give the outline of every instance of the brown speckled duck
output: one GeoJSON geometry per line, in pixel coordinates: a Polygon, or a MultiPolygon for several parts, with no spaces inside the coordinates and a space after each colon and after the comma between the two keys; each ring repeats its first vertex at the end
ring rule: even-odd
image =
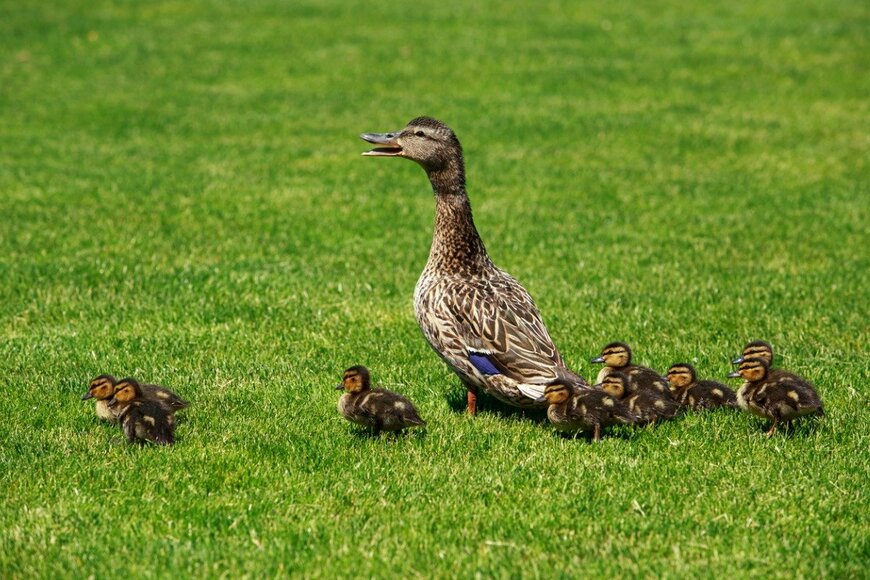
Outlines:
{"type": "Polygon", "coordinates": [[[349,421],[370,428],[375,436],[382,431],[395,432],[409,427],[425,425],[412,403],[406,398],[394,392],[380,388],[372,388],[368,368],[359,365],[351,367],[344,372],[342,381],[335,389],[345,391],[338,403],[339,413],[349,421]]]}
{"type": "Polygon", "coordinates": [[[666,396],[657,390],[648,388],[635,392],[631,390],[629,377],[620,371],[610,371],[596,388],[601,390],[622,401],[634,415],[639,418],[638,423],[651,424],[661,420],[673,419],[679,413],[680,407],[670,396],[666,396]]]}
{"type": "Polygon", "coordinates": [[[133,379],[123,379],[117,383],[114,395],[108,402],[109,407],[116,413],[129,443],[137,442],[142,443],[149,442],[161,445],[172,445],[175,441],[175,417],[169,406],[147,397],[140,384],[133,379]]]}
{"type": "Polygon", "coordinates": [[[556,382],[546,387],[544,395],[549,404],[547,416],[556,429],[564,433],[593,432],[593,441],[600,441],[601,428],[617,424],[631,424],[638,421],[639,417],[630,411],[623,402],[603,391],[586,388],[580,388],[560,382],[556,382]]]}
{"type": "Polygon", "coordinates": [[[824,416],[823,405],[814,387],[807,381],[793,374],[769,369],[768,360],[761,358],[746,358],[741,361],[737,370],[727,375],[732,378],[743,378],[746,382],[737,393],[737,400],[740,407],[757,416],[771,420],[771,427],[767,433],[768,437],[775,433],[780,422],[786,422],[789,427],[791,421],[800,417],[811,415],[824,416]]]}
{"type": "Polygon", "coordinates": [[[603,348],[600,356],[590,360],[594,364],[606,364],[599,373],[595,383],[601,384],[606,376],[612,372],[617,371],[623,373],[628,379],[628,390],[637,394],[648,389],[652,389],[671,399],[670,389],[666,378],[652,369],[638,365],[632,364],[632,349],[624,342],[613,342],[603,348]]]}
{"type": "Polygon", "coordinates": [[[580,387],[587,383],[567,368],[528,292],[511,276],[494,265],[476,229],[466,189],[462,148],[454,132],[438,120],[419,116],[400,131],[379,134],[365,133],[361,138],[378,146],[363,155],[385,157],[402,157],[417,162],[426,172],[435,194],[436,210],[434,233],[429,258],[415,289],[414,304],[417,321],[428,343],[460,378],[467,389],[467,410],[473,415],[476,411],[476,393],[483,391],[510,405],[522,407],[543,407],[548,404],[543,395],[547,386],[557,379],[580,387]]]}
{"type": "Polygon", "coordinates": [[[714,409],[720,407],[737,408],[736,394],[728,387],[718,382],[707,380],[698,380],[693,366],[687,363],[676,363],[669,368],[666,374],[673,397],[681,406],[694,410],[714,409]]]}

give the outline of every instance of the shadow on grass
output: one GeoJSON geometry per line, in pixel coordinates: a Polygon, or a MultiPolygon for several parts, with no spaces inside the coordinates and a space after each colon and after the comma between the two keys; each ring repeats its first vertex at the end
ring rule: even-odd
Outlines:
{"type": "Polygon", "coordinates": [[[351,435],[356,438],[362,440],[375,440],[379,439],[394,440],[417,439],[423,439],[428,436],[427,428],[423,428],[417,427],[405,429],[398,431],[383,431],[376,435],[371,429],[360,427],[351,430],[351,435]]]}
{"type": "MultiPolygon", "coordinates": [[[[527,421],[539,424],[547,423],[546,409],[526,409],[507,405],[495,398],[480,392],[477,396],[477,413],[485,412],[495,414],[516,421],[527,421]]],[[[465,413],[467,409],[467,393],[463,385],[459,391],[451,390],[447,396],[448,404],[453,411],[459,413],[465,413]]]]}

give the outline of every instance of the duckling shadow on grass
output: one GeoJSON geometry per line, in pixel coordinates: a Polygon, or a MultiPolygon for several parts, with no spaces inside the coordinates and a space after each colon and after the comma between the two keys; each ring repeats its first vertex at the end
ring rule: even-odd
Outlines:
{"type": "Polygon", "coordinates": [[[355,428],[350,431],[352,436],[361,440],[375,440],[379,439],[392,440],[400,440],[425,439],[428,431],[424,428],[411,428],[390,432],[386,431],[376,434],[370,429],[366,428],[355,428]]]}
{"type": "MultiPolygon", "coordinates": [[[[546,413],[546,409],[527,409],[515,407],[504,404],[492,397],[482,394],[477,394],[477,413],[488,412],[516,421],[529,421],[535,423],[543,424],[548,422],[546,413]]],[[[453,412],[460,413],[465,413],[467,410],[467,395],[464,389],[460,391],[451,391],[447,396],[447,402],[453,412]]]]}

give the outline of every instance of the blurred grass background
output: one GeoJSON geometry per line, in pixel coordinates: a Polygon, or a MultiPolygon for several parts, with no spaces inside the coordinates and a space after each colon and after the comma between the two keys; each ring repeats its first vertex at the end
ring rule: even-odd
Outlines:
{"type": "Polygon", "coordinates": [[[117,1],[23,3],[0,0],[0,411],[0,572],[4,576],[476,576],[862,576],[870,562],[868,396],[868,151],[870,143],[868,8],[861,2],[570,2],[460,3],[117,1]],[[570,365],[591,378],[589,358],[611,339],[630,341],[640,362],[660,368],[687,359],[705,376],[721,378],[746,340],[763,337],[774,343],[781,364],[814,380],[828,408],[826,420],[767,441],[753,417],[726,412],[690,416],[650,430],[619,430],[601,445],[559,439],[539,417],[512,413],[489,400],[476,420],[462,415],[463,388],[423,341],[413,319],[411,295],[431,239],[433,201],[424,174],[411,162],[360,158],[359,132],[394,130],[421,113],[441,118],[455,129],[465,147],[471,198],[478,227],[495,261],[529,288],[570,365]],[[96,423],[91,406],[78,401],[89,378],[105,371],[166,384],[191,400],[173,449],[128,448],[117,429],[96,423]],[[429,431],[396,440],[366,438],[336,415],[334,386],[345,366],[371,366],[377,380],[412,397],[429,423],[429,431]]]}

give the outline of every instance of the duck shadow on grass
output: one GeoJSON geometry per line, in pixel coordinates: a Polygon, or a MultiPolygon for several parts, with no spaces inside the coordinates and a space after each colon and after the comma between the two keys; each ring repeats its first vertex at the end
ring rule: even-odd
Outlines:
{"type": "Polygon", "coordinates": [[[363,427],[351,429],[350,433],[354,437],[361,440],[378,440],[376,439],[393,440],[424,439],[427,435],[427,429],[418,427],[410,428],[399,431],[394,431],[390,432],[386,431],[376,434],[371,429],[363,427]]]}
{"type": "MultiPolygon", "coordinates": [[[[548,423],[546,408],[538,409],[529,409],[509,406],[490,396],[480,393],[477,396],[477,409],[478,415],[482,412],[492,413],[511,420],[520,421],[528,421],[543,424],[548,423]]],[[[452,390],[447,396],[447,401],[452,411],[464,414],[467,410],[467,394],[463,387],[462,391],[452,390]]]]}

